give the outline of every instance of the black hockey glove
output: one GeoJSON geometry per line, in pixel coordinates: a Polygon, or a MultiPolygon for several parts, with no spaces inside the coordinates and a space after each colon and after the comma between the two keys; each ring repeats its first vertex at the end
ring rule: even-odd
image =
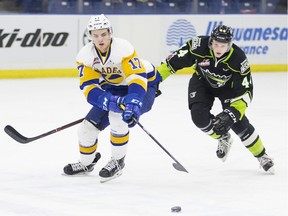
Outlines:
{"type": "Polygon", "coordinates": [[[159,81],[156,85],[156,87],[155,98],[161,95],[162,93],[160,89],[159,88],[160,83],[159,81]]]}
{"type": "Polygon", "coordinates": [[[216,116],[213,122],[214,128],[213,126],[213,130],[216,134],[221,135],[225,134],[229,131],[233,124],[237,122],[237,118],[233,112],[229,109],[225,109],[225,110],[217,115],[216,116]]]}

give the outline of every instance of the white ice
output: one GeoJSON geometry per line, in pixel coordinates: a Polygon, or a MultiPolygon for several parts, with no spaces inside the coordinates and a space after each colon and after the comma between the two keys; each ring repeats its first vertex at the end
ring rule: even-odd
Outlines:
{"type": "MultiPolygon", "coordinates": [[[[275,175],[268,174],[259,168],[259,163],[241,143],[238,137],[233,133],[234,142],[229,156],[224,164],[215,154],[217,142],[204,134],[193,125],[187,105],[187,88],[190,75],[174,75],[161,84],[162,95],[156,100],[152,111],[142,116],[140,121],[149,132],[188,170],[189,174],[175,170],[172,165],[173,161],[142,129],[137,126],[131,130],[131,137],[123,175],[117,179],[103,184],[99,182],[98,172],[108,162],[110,155],[109,130],[105,130],[100,136],[99,150],[103,156],[91,174],[80,177],[69,177],[62,175],[63,167],[69,162],[78,162],[77,125],[28,144],[20,144],[9,137],[3,130],[6,125],[10,124],[26,137],[33,137],[83,117],[90,108],[78,87],[78,78],[0,80],[0,127],[2,131],[0,135],[0,216],[167,216],[171,215],[200,216],[286,216],[288,203],[287,168],[287,73],[254,73],[254,99],[247,111],[247,116],[260,135],[269,155],[275,159],[275,175]],[[170,210],[174,206],[182,206],[182,212],[172,214],[170,210]]],[[[213,110],[215,114],[220,111],[218,100],[213,110]]]]}

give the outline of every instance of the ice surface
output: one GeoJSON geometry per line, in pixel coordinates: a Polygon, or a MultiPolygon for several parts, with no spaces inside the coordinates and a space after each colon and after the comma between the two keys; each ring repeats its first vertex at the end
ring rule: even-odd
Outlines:
{"type": "MultiPolygon", "coordinates": [[[[78,87],[78,78],[0,80],[1,95],[0,124],[2,130],[0,134],[0,215],[7,216],[164,216],[168,215],[205,216],[286,216],[288,203],[287,168],[287,73],[254,73],[254,100],[247,112],[248,117],[260,135],[268,153],[275,159],[276,175],[269,175],[259,168],[259,163],[244,147],[234,133],[233,136],[234,142],[229,156],[224,164],[215,154],[217,142],[204,134],[192,124],[187,104],[187,87],[190,75],[179,75],[171,77],[161,84],[162,95],[156,101],[152,111],[142,116],[140,121],[149,132],[188,170],[189,174],[175,170],[172,165],[173,161],[142,129],[137,126],[131,130],[131,137],[123,175],[117,179],[103,184],[99,182],[98,171],[108,162],[110,155],[109,130],[105,130],[100,136],[98,149],[103,156],[90,175],[79,177],[69,177],[62,175],[62,169],[68,163],[78,161],[77,126],[75,126],[29,144],[19,144],[3,132],[4,125],[10,124],[26,136],[31,137],[48,131],[83,117],[90,108],[78,87]],[[181,213],[171,213],[172,206],[182,206],[181,213]]],[[[218,101],[212,111],[216,113],[220,110],[218,101]]]]}

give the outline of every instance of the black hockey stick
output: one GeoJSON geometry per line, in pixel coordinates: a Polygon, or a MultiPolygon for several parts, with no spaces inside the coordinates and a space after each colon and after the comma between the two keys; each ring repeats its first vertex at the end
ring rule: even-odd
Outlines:
{"type": "Polygon", "coordinates": [[[188,174],[188,172],[181,163],[176,160],[168,151],[168,150],[165,149],[154,136],[149,133],[140,122],[135,119],[133,120],[136,121],[136,122],[141,128],[144,131],[164,150],[164,151],[176,162],[172,164],[175,169],[179,171],[187,172],[188,174]]]}
{"type": "MultiPolygon", "coordinates": [[[[188,172],[181,163],[176,160],[170,153],[169,151],[165,149],[155,137],[146,130],[142,124],[133,117],[133,119],[140,128],[151,138],[155,141],[157,145],[161,147],[160,148],[166,152],[166,153],[176,162],[172,164],[175,169],[179,171],[187,172],[188,174],[188,172]]],[[[125,110],[125,106],[122,104],[119,106],[124,110],[125,110]]]]}
{"type": "Polygon", "coordinates": [[[70,127],[80,123],[85,119],[83,118],[78,120],[62,126],[47,132],[34,137],[32,137],[28,138],[22,135],[15,129],[12,126],[8,125],[5,126],[4,131],[12,138],[18,142],[23,144],[27,144],[28,143],[42,138],[60,131],[62,130],[70,127]]]}

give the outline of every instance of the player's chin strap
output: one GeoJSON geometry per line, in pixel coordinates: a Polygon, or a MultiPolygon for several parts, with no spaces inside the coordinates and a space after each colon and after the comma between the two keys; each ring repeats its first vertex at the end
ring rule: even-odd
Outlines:
{"type": "MultiPolygon", "coordinates": [[[[169,151],[165,149],[153,135],[149,133],[139,121],[133,117],[132,117],[133,119],[136,123],[149,137],[153,139],[156,143],[163,150],[173,159],[175,163],[172,164],[175,169],[179,171],[187,172],[188,174],[188,172],[181,163],[176,160],[169,152],[169,151]]],[[[122,104],[120,104],[120,107],[124,110],[125,110],[125,106],[122,104]]]]}

